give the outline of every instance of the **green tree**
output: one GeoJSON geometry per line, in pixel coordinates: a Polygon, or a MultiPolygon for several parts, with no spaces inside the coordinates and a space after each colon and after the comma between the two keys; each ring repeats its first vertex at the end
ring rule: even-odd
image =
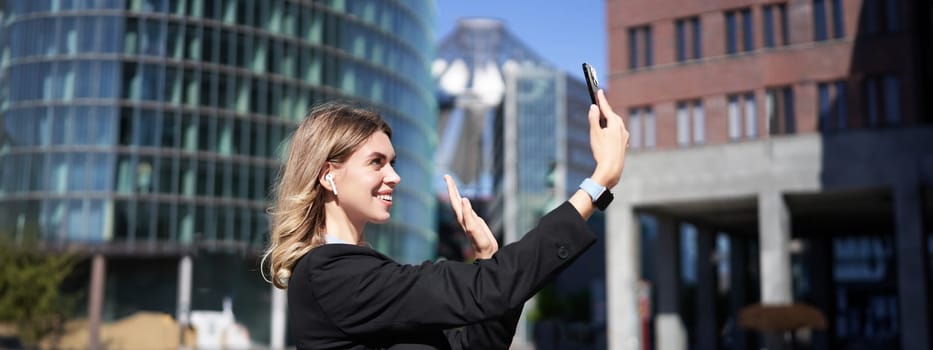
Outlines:
{"type": "Polygon", "coordinates": [[[78,256],[72,253],[42,251],[33,243],[14,244],[0,236],[0,322],[16,324],[20,340],[28,347],[35,347],[40,339],[62,329],[64,323],[72,313],[77,301],[77,296],[64,294],[60,290],[61,283],[72,271],[79,260],[78,256]]]}

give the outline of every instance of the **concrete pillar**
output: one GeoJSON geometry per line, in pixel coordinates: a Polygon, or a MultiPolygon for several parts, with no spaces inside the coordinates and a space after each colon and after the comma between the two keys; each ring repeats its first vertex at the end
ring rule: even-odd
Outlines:
{"type": "MultiPolygon", "coordinates": [[[[793,301],[789,248],[790,234],[790,219],[788,209],[781,193],[776,190],[770,189],[760,192],[758,198],[759,239],[761,304],[788,304],[793,301]]],[[[765,334],[766,348],[774,350],[778,350],[786,347],[782,334],[765,334]]]]}
{"type": "Polygon", "coordinates": [[[761,300],[762,304],[785,304],[793,302],[790,266],[790,256],[788,248],[790,237],[790,221],[788,209],[781,193],[775,190],[766,190],[758,195],[759,233],[761,300]]]}
{"type": "Polygon", "coordinates": [[[926,245],[923,228],[920,191],[919,186],[914,182],[895,185],[894,197],[896,256],[897,261],[898,293],[902,348],[906,350],[924,350],[933,348],[930,340],[928,314],[931,291],[927,283],[927,274],[924,257],[926,245]]]}
{"type": "Polygon", "coordinates": [[[286,324],[287,314],[287,295],[285,290],[281,290],[270,284],[272,297],[272,302],[270,347],[274,350],[285,348],[286,324]]]}
{"type": "Polygon", "coordinates": [[[102,314],[106,276],[106,260],[102,254],[98,253],[93,256],[92,260],[91,281],[88,311],[89,330],[88,339],[88,349],[93,350],[101,349],[100,334],[100,328],[102,320],[102,314]]]}
{"type": "Polygon", "coordinates": [[[607,325],[608,349],[641,350],[642,346],[641,331],[641,321],[639,317],[638,298],[640,270],[640,258],[642,253],[639,248],[640,236],[639,224],[632,206],[618,199],[607,208],[606,219],[607,232],[606,237],[606,252],[607,304],[608,310],[607,325]]]}
{"type": "Polygon", "coordinates": [[[715,251],[716,231],[705,227],[697,227],[697,283],[696,320],[697,350],[713,350],[718,349],[717,341],[719,336],[718,321],[717,322],[718,277],[716,270],[717,266],[713,258],[715,251]]]}
{"type": "Polygon", "coordinates": [[[679,223],[671,218],[658,216],[658,240],[655,263],[656,278],[655,289],[657,293],[657,314],[655,323],[657,350],[686,350],[687,334],[680,312],[680,292],[681,288],[680,277],[680,236],[679,223]]]}
{"type": "Polygon", "coordinates": [[[730,312],[731,326],[730,331],[734,346],[731,348],[735,349],[744,350],[749,348],[749,340],[748,333],[743,329],[738,326],[738,315],[741,309],[749,304],[748,292],[746,287],[749,283],[748,278],[748,250],[747,239],[734,235],[730,236],[729,262],[730,272],[729,308],[730,312]]]}
{"type": "Polygon", "coordinates": [[[177,301],[176,318],[179,328],[179,339],[181,348],[185,348],[186,341],[190,341],[190,339],[185,339],[185,332],[190,322],[189,318],[190,314],[192,275],[192,259],[190,255],[185,255],[179,260],[178,275],[178,290],[177,301]]]}

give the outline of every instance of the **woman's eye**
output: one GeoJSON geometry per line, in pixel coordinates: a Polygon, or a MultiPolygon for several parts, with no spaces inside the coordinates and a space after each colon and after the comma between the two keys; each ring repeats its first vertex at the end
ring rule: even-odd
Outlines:
{"type": "Polygon", "coordinates": [[[380,165],[382,164],[382,160],[377,158],[370,161],[371,166],[372,165],[380,165]]]}

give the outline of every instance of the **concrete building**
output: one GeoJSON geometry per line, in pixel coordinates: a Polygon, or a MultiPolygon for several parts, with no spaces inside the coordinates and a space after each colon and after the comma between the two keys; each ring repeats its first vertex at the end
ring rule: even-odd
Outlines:
{"type": "Polygon", "coordinates": [[[434,258],[436,218],[432,215],[437,204],[432,189],[420,185],[431,182],[437,112],[429,66],[436,45],[432,27],[434,1],[156,0],[52,1],[0,1],[0,234],[14,240],[37,239],[49,247],[74,248],[94,256],[93,263],[80,265],[77,276],[88,275],[88,281],[75,286],[89,296],[87,308],[78,311],[94,324],[120,318],[138,310],[163,311],[185,323],[191,310],[221,310],[222,299],[232,297],[232,310],[247,327],[254,345],[284,346],[284,293],[273,289],[259,276],[258,257],[267,240],[270,190],[281,162],[282,143],[313,104],[328,100],[350,101],[376,108],[393,127],[400,174],[405,180],[396,189],[391,222],[368,231],[368,239],[375,248],[407,263],[434,258]]]}
{"type": "Polygon", "coordinates": [[[930,105],[932,10],[928,1],[830,0],[746,1],[606,0],[610,58],[609,97],[631,132],[631,149],[624,174],[607,217],[607,282],[610,349],[743,349],[787,346],[778,336],[744,327],[738,315],[748,306],[806,304],[816,307],[827,320],[827,329],[792,332],[794,342],[816,349],[876,348],[931,349],[931,254],[933,250],[933,110],[930,105]]]}

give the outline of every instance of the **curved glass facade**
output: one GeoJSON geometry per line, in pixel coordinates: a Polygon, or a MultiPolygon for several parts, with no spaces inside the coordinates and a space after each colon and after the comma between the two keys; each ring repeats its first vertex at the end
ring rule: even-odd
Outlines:
{"type": "Polygon", "coordinates": [[[100,0],[92,1],[6,1],[3,20],[2,115],[4,139],[0,163],[0,208],[3,230],[14,235],[35,235],[44,240],[92,242],[165,243],[184,246],[197,242],[208,245],[261,247],[268,229],[265,213],[270,187],[278,168],[279,146],[313,103],[334,99],[353,100],[377,107],[394,128],[402,178],[392,224],[376,228],[369,238],[379,248],[407,261],[428,258],[433,250],[433,217],[434,200],[429,190],[415,184],[430,183],[436,114],[427,61],[433,54],[433,34],[430,27],[433,4],[429,1],[188,1],[100,0]]]}
{"type": "MultiPolygon", "coordinates": [[[[238,253],[253,266],[267,238],[270,190],[280,164],[282,144],[311,105],[327,100],[345,100],[368,105],[380,111],[393,128],[400,182],[390,224],[370,227],[367,237],[374,247],[407,263],[434,258],[436,200],[430,187],[437,114],[428,60],[434,56],[433,1],[331,0],[229,0],[2,1],[0,42],[0,236],[29,237],[53,243],[91,245],[127,265],[126,257],[155,256],[164,264],[177,264],[171,257],[199,251],[194,275],[205,273],[196,266],[211,266],[215,253],[238,253]]],[[[268,293],[255,268],[225,279],[196,279],[192,301],[192,309],[214,309],[220,296],[233,294],[259,304],[236,306],[256,340],[268,337],[268,293]]],[[[110,310],[155,309],[174,314],[171,301],[142,302],[127,289],[112,294],[110,310]]],[[[112,268],[107,285],[141,286],[130,267],[112,268]]],[[[153,269],[151,260],[140,268],[153,269]]]]}

